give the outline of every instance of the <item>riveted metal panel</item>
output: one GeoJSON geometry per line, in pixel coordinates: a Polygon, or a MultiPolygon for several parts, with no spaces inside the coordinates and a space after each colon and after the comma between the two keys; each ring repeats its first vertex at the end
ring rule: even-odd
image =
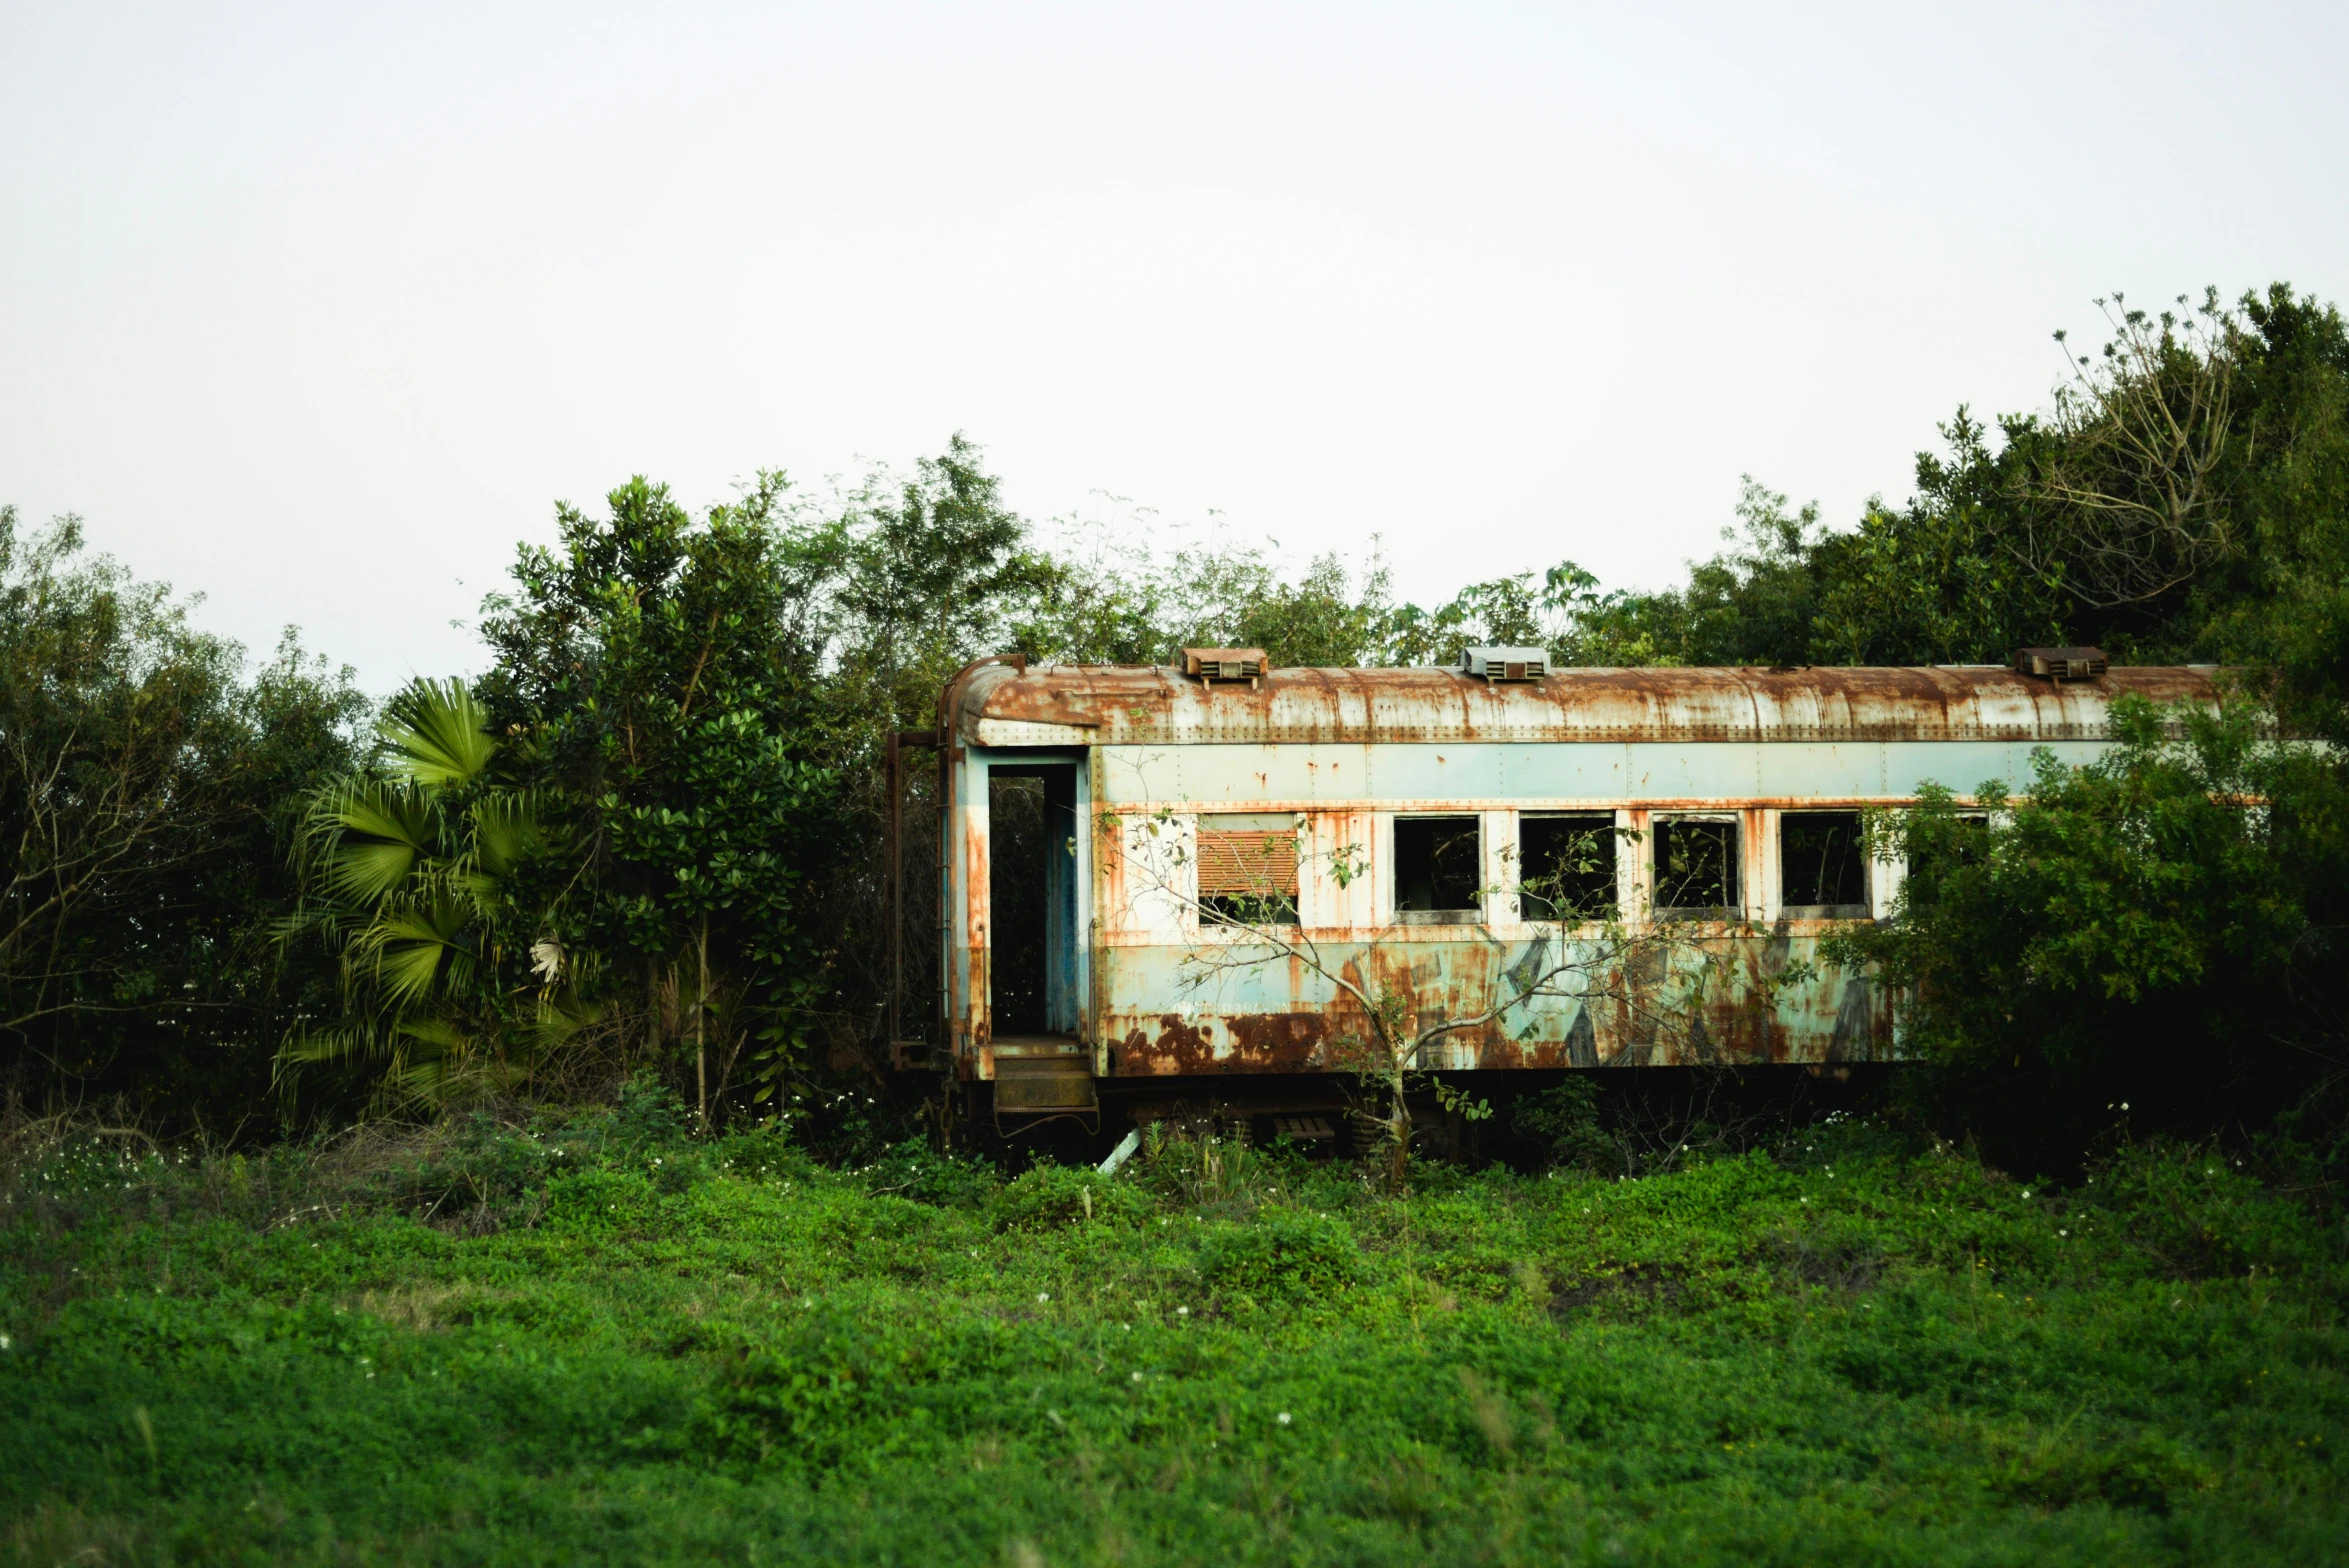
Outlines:
{"type": "MultiPolygon", "coordinates": [[[[1393,926],[1390,826],[1396,812],[1482,812],[1489,858],[1513,840],[1518,812],[1604,808],[1641,835],[1671,812],[1732,813],[1740,824],[1741,888],[1748,909],[1775,915],[1776,810],[1908,800],[1929,779],[1967,797],[1989,780],[2024,787],[2036,748],[2076,765],[2110,749],[2109,703],[2121,693],[2210,705],[2215,671],[2128,668],[2060,686],[2001,669],[1571,670],[1499,686],[1448,671],[1270,670],[1260,683],[1206,685],[1164,668],[1022,668],[1014,661],[974,665],[941,695],[950,774],[946,972],[953,1039],[988,1073],[985,773],[953,743],[1086,748],[1081,797],[1094,825],[1081,855],[1087,1029],[1097,1070],[1126,1075],[1330,1070],[1363,1023],[1354,992],[1290,957],[1236,962],[1231,934],[1204,929],[1184,906],[1187,836],[1203,810],[1302,814],[1298,903],[1305,934],[1358,991],[1400,986],[1434,1016],[1487,1006],[1503,978],[1560,935],[1524,922],[1504,894],[1489,896],[1483,926],[1393,926]],[[1147,817],[1160,832],[1129,853],[1116,836],[1147,817]],[[1360,855],[1360,875],[1337,876],[1332,861],[1360,855]]],[[[1826,971],[1796,987],[1765,983],[1813,955],[1826,923],[1779,919],[1747,928],[1676,925],[1682,953],[1709,950],[1716,980],[1673,1027],[1622,998],[1670,992],[1679,957],[1583,1000],[1547,998],[1465,1032],[1424,1065],[1469,1067],[1866,1060],[1891,1051],[1890,999],[1864,978],[1826,971]]],[[[1651,875],[1644,846],[1623,854],[1623,918],[1637,925],[1645,915],[1651,875]]],[[[1899,868],[1871,867],[1871,904],[1887,910],[1899,868]]]]}
{"type": "Polygon", "coordinates": [[[2115,668],[2094,681],[2054,684],[1998,668],[1576,669],[1555,671],[1540,681],[1493,684],[1453,670],[1275,669],[1256,685],[1204,684],[1170,668],[1061,666],[1024,670],[988,663],[958,676],[942,704],[947,722],[970,740],[984,719],[1092,729],[1099,744],[1290,744],[1621,741],[2100,740],[2109,738],[2108,704],[2125,691],[2159,702],[2214,702],[2216,671],[2203,668],[2115,668]]]}
{"type": "Polygon", "coordinates": [[[1030,722],[1010,719],[980,718],[975,727],[974,743],[986,747],[1082,746],[1088,744],[1095,733],[1093,729],[1071,725],[1030,722]]]}

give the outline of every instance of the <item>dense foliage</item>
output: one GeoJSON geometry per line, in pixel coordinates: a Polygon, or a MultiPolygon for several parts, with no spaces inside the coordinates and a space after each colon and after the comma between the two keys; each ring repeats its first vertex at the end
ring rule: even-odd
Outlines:
{"type": "MultiPolygon", "coordinates": [[[[1881,965],[1903,985],[1909,1038],[1948,1069],[1938,1110],[1954,1131],[2032,1104],[2052,1123],[2123,1097],[2189,1132],[2257,1122],[2284,1104],[2320,1104],[2342,1074],[2344,829],[2339,756],[2261,741],[2263,733],[2349,742],[2349,334],[2338,312],[2279,285],[2227,308],[2213,295],[2152,315],[2112,301],[2110,343],[2076,357],[2050,411],[1983,422],[1961,408],[1903,504],[1874,503],[1846,530],[1749,479],[1729,546],[1665,591],[1608,590],[1572,562],[1477,584],[1432,608],[1399,599],[1380,560],[1317,559],[1293,576],[1253,545],[1207,534],[1162,555],[1112,529],[1044,537],[1008,510],[978,451],[961,438],[911,471],[820,494],[769,473],[698,515],[643,477],[612,491],[602,512],[559,506],[553,546],[524,548],[480,624],[490,664],[463,687],[420,685],[388,709],[372,749],[354,739],[359,699],[292,649],[248,681],[237,650],[195,632],[165,590],[80,561],[72,524],[27,541],[3,523],[7,872],[0,1034],[13,1092],[45,1104],[122,1091],[176,1118],[334,1120],[383,1104],[462,1105],[499,1092],[595,1096],[641,1065],[677,1086],[706,1123],[793,1114],[888,1059],[884,761],[894,731],[929,729],[940,685],[971,657],[1166,662],[1185,644],[1262,645],[1279,664],[1446,663],[1470,642],[1542,643],[1563,663],[2000,662],[2019,644],[2097,642],[2119,659],[2212,660],[2240,669],[2239,712],[2181,742],[2142,716],[2137,745],[2080,774],[2051,768],[1985,820],[1933,809],[1879,831],[1923,859],[1951,832],[1981,840],[1912,886],[1898,922],[1854,937],[1847,958],[1881,965]],[[439,741],[474,760],[426,779],[411,743],[435,703],[464,715],[439,741]],[[2210,1066],[2253,1093],[2199,1093],[2210,1066]]],[[[913,997],[928,994],[927,840],[916,834],[904,898],[913,997]]],[[[928,822],[929,774],[908,770],[907,821],[928,822]]]]}
{"type": "Polygon", "coordinates": [[[266,1118],[272,1058],[284,1029],[329,992],[315,976],[278,976],[269,934],[293,887],[287,868],[303,790],[353,766],[353,726],[366,709],[349,678],[305,657],[290,632],[272,660],[248,679],[241,649],[192,626],[187,607],[111,562],[87,558],[76,519],[27,536],[12,509],[0,508],[0,1074],[16,1092],[82,1101],[117,1095],[223,1131],[266,1118]]]}
{"type": "MultiPolygon", "coordinates": [[[[1749,479],[1728,547],[1662,592],[1607,589],[1572,562],[1474,585],[1433,608],[1400,600],[1376,553],[1284,574],[1264,552],[1210,536],[1161,556],[1112,533],[1046,539],[1010,511],[972,445],[826,495],[769,474],[698,516],[643,477],[557,519],[483,611],[488,668],[369,704],[291,639],[256,671],[161,588],[84,554],[72,519],[30,536],[0,510],[0,1551],[6,1561],[1606,1561],[2323,1561],[2349,1530],[2342,1203],[2349,1133],[2349,329],[2283,286],[2149,316],[2123,307],[2044,415],[1952,420],[1908,499],[1842,529],[1749,479]],[[1829,956],[1896,984],[1909,1064],[1882,1084],[1634,1071],[1569,1075],[1483,1124],[1486,1169],[1394,1161],[1386,1178],[1166,1122],[1117,1177],[1038,1161],[1015,1176],[916,1140],[888,1085],[884,758],[971,657],[1167,662],[1184,645],[1263,645],[1277,664],[1449,663],[1470,642],[1543,644],[1563,663],[1998,662],[2016,645],[2074,641],[2129,658],[2234,664],[2223,713],[2117,709],[2125,744],[2084,769],[2040,758],[2026,788],[1952,778],[1868,831],[1909,869],[1891,922],[1853,925],[1829,956]]],[[[903,891],[912,954],[935,917],[918,836],[903,891]]],[[[928,820],[930,775],[910,769],[907,820],[928,820]]]]}
{"type": "Polygon", "coordinates": [[[2342,1030],[2349,982],[2349,794],[2337,758],[2264,739],[2251,709],[2188,718],[2186,739],[2170,739],[2159,714],[2139,701],[2115,713],[2125,744],[2095,765],[2067,769],[2043,754],[2028,789],[2012,800],[1993,782],[1965,805],[1938,789],[1919,807],[1878,823],[1883,849],[1912,867],[1892,923],[1857,927],[1828,946],[1847,963],[1871,965],[1907,995],[1903,1019],[1947,1115],[1992,1137],[2001,1154],[2027,1166],[2071,1157],[2085,1130],[2113,1123],[2253,1131],[2289,1112],[2310,1160],[2336,1180],[2349,1168],[2340,1088],[2349,1057],[2342,1030]]]}
{"type": "Polygon", "coordinates": [[[1628,1181],[1424,1167],[1410,1192],[1383,1198],[1346,1167],[1179,1136],[1159,1139],[1116,1178],[1044,1165],[1013,1178],[912,1145],[853,1172],[820,1166],[773,1132],[688,1138],[691,1108],[636,1092],[612,1112],[512,1125],[461,1117],[431,1132],[201,1160],[26,1128],[0,1189],[0,1560],[24,1562],[761,1561],[961,1562],[2296,1563],[2333,1560],[2349,1524],[2345,1233],[2199,1147],[2129,1148],[2057,1191],[1849,1120],[1786,1130],[1764,1147],[1628,1181]]]}

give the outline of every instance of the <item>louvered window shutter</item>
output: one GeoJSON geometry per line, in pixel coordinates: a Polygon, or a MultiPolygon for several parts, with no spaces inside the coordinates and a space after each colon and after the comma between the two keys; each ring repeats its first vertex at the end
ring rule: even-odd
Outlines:
{"type": "Polygon", "coordinates": [[[1265,830],[1202,830],[1197,834],[1199,897],[1296,896],[1298,889],[1298,859],[1295,833],[1265,830]]]}

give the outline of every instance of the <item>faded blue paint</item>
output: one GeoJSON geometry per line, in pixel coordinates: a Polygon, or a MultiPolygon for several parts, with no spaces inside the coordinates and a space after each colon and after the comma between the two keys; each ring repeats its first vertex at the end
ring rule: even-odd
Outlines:
{"type": "MultiPolygon", "coordinates": [[[[1891,1050],[1889,998],[1862,978],[1824,970],[1796,985],[1776,981],[1812,965],[1829,922],[1784,920],[1778,906],[1777,811],[1906,803],[1929,781],[1968,797],[1988,782],[2024,788],[2037,750],[2077,766],[2110,750],[2104,712],[2113,691],[2133,690],[2159,700],[2207,701],[2207,671],[2114,671],[2107,687],[2058,687],[1997,670],[1561,672],[1540,685],[1500,689],[1434,671],[1274,671],[1261,689],[1208,690],[1167,670],[1021,671],[997,664],[960,677],[941,704],[953,738],[942,902],[949,1043],[966,1074],[993,1076],[987,985],[988,771],[1073,761],[1066,795],[1075,853],[1056,827],[1048,885],[1048,1018],[1090,1047],[1096,1071],[1118,1075],[1331,1070],[1362,1014],[1341,985],[1284,956],[1242,963],[1221,934],[1202,930],[1177,858],[1154,872],[1116,847],[1126,826],[1162,817],[1167,843],[1182,842],[1201,812],[1298,812],[1323,850],[1347,843],[1371,856],[1364,877],[1340,889],[1318,862],[1302,868],[1299,897],[1325,960],[1367,992],[1407,989],[1424,1019],[1461,1018],[1522,987],[1560,941],[1587,955],[1599,934],[1544,931],[1518,919],[1510,893],[1488,893],[1481,924],[1398,927],[1392,912],[1391,819],[1405,810],[1480,814],[1488,884],[1502,884],[1525,810],[1608,810],[1628,833],[1623,919],[1652,940],[1635,973],[1603,971],[1446,1043],[1425,1067],[1579,1066],[1712,1061],[1832,1062],[1882,1058],[1891,1050]],[[1730,817],[1739,824],[1741,919],[1733,924],[1651,926],[1643,918],[1655,819],[1678,811],[1730,817]]],[[[1900,867],[1872,867],[1870,903],[1888,912],[1900,867]]]]}

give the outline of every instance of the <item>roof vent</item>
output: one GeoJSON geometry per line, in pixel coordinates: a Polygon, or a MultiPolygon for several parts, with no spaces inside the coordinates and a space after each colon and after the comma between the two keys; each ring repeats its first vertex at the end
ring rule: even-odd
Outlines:
{"type": "Polygon", "coordinates": [[[1540,681],[1548,674],[1548,653],[1546,649],[1530,647],[1470,647],[1465,650],[1460,667],[1464,673],[1497,682],[1540,681]]]}
{"type": "Polygon", "coordinates": [[[2028,648],[2016,650],[2013,666],[2017,673],[2062,682],[2092,680],[2105,674],[2108,666],[2105,653],[2099,647],[2028,648]]]}
{"type": "Polygon", "coordinates": [[[1220,681],[1260,681],[1267,668],[1266,652],[1260,648],[1185,648],[1183,652],[1185,673],[1209,683],[1220,681]]]}

